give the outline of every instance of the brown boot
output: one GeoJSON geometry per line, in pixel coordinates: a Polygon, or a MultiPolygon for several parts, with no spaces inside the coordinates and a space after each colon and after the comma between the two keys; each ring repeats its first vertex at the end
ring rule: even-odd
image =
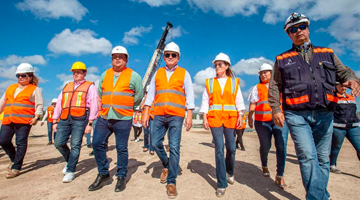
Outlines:
{"type": "Polygon", "coordinates": [[[10,172],[13,164],[13,162],[10,162],[9,167],[8,165],[7,171],[10,172]]]}
{"type": "Polygon", "coordinates": [[[8,179],[13,178],[19,175],[20,171],[21,170],[12,169],[9,173],[8,171],[8,175],[7,173],[5,177],[8,179]]]}
{"type": "Polygon", "coordinates": [[[275,182],[275,184],[279,186],[280,188],[285,190],[287,186],[284,180],[284,178],[285,177],[281,176],[276,175],[275,182]]]}
{"type": "Polygon", "coordinates": [[[268,169],[268,167],[262,167],[263,175],[265,177],[270,177],[270,173],[268,169]]]}
{"type": "Polygon", "coordinates": [[[165,167],[162,171],[160,178],[160,183],[164,184],[167,183],[167,178],[169,170],[166,168],[165,167]]]}
{"type": "Polygon", "coordinates": [[[167,190],[167,194],[170,199],[175,199],[177,197],[178,193],[177,194],[176,186],[173,184],[169,184],[166,186],[167,190]]]}

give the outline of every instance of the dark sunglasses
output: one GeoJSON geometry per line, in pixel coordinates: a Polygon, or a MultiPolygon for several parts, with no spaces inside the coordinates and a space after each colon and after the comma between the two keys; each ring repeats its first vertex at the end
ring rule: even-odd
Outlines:
{"type": "Polygon", "coordinates": [[[170,56],[170,54],[172,58],[176,58],[177,56],[177,54],[175,53],[169,54],[171,53],[166,53],[165,56],[167,58],[171,57],[170,56]]]}
{"type": "Polygon", "coordinates": [[[299,30],[297,29],[304,30],[307,28],[307,25],[303,25],[305,24],[301,25],[297,27],[293,27],[288,31],[291,33],[295,33],[299,30]]]}
{"type": "Polygon", "coordinates": [[[19,78],[19,77],[24,78],[28,76],[27,74],[16,74],[16,77],[19,78]]]}

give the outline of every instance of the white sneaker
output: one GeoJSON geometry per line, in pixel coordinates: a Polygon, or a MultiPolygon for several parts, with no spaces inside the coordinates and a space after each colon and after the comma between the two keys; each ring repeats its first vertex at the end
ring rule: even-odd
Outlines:
{"type": "Polygon", "coordinates": [[[139,138],[137,138],[136,137],[135,142],[139,142],[139,138]]]}
{"type": "Polygon", "coordinates": [[[230,177],[228,173],[227,175],[227,182],[232,185],[234,184],[234,176],[232,176],[230,177]]]}
{"type": "Polygon", "coordinates": [[[341,170],[339,169],[334,165],[330,166],[330,172],[338,174],[341,174],[341,170]]]}
{"type": "Polygon", "coordinates": [[[66,175],[68,167],[67,169],[67,162],[66,164],[62,171],[63,174],[66,175]]]}
{"type": "Polygon", "coordinates": [[[63,179],[63,183],[69,183],[73,181],[75,176],[74,177],[74,173],[72,172],[66,172],[66,173],[63,179]]]}

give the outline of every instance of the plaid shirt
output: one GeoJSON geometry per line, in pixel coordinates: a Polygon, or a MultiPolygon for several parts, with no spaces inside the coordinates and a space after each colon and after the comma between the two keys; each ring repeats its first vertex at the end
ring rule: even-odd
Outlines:
{"type": "MultiPolygon", "coordinates": [[[[280,93],[282,90],[282,79],[281,74],[279,70],[278,62],[275,62],[275,63],[271,78],[269,85],[269,90],[268,101],[272,109],[274,115],[275,113],[281,112],[280,107],[280,93]]],[[[341,60],[337,57],[335,53],[334,54],[334,64],[336,68],[336,80],[342,83],[346,82],[346,81],[354,79],[355,80],[359,83],[360,79],[355,75],[353,71],[342,63],[341,60]]],[[[298,52],[301,57],[310,65],[312,60],[313,54],[313,46],[311,43],[307,46],[308,49],[305,53],[304,49],[304,46],[297,46],[293,45],[292,49],[298,52]]]]}

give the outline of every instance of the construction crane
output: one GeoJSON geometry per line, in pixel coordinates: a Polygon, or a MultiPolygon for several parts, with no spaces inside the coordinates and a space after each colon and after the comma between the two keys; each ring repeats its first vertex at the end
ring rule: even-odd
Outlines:
{"type": "Polygon", "coordinates": [[[155,72],[157,67],[161,64],[161,60],[163,52],[165,45],[166,37],[168,34],[170,29],[174,27],[173,26],[170,22],[167,22],[167,26],[166,26],[162,36],[154,53],[149,64],[146,72],[143,79],[143,83],[144,91],[146,91],[146,88],[149,84],[153,75],[155,72]]]}

